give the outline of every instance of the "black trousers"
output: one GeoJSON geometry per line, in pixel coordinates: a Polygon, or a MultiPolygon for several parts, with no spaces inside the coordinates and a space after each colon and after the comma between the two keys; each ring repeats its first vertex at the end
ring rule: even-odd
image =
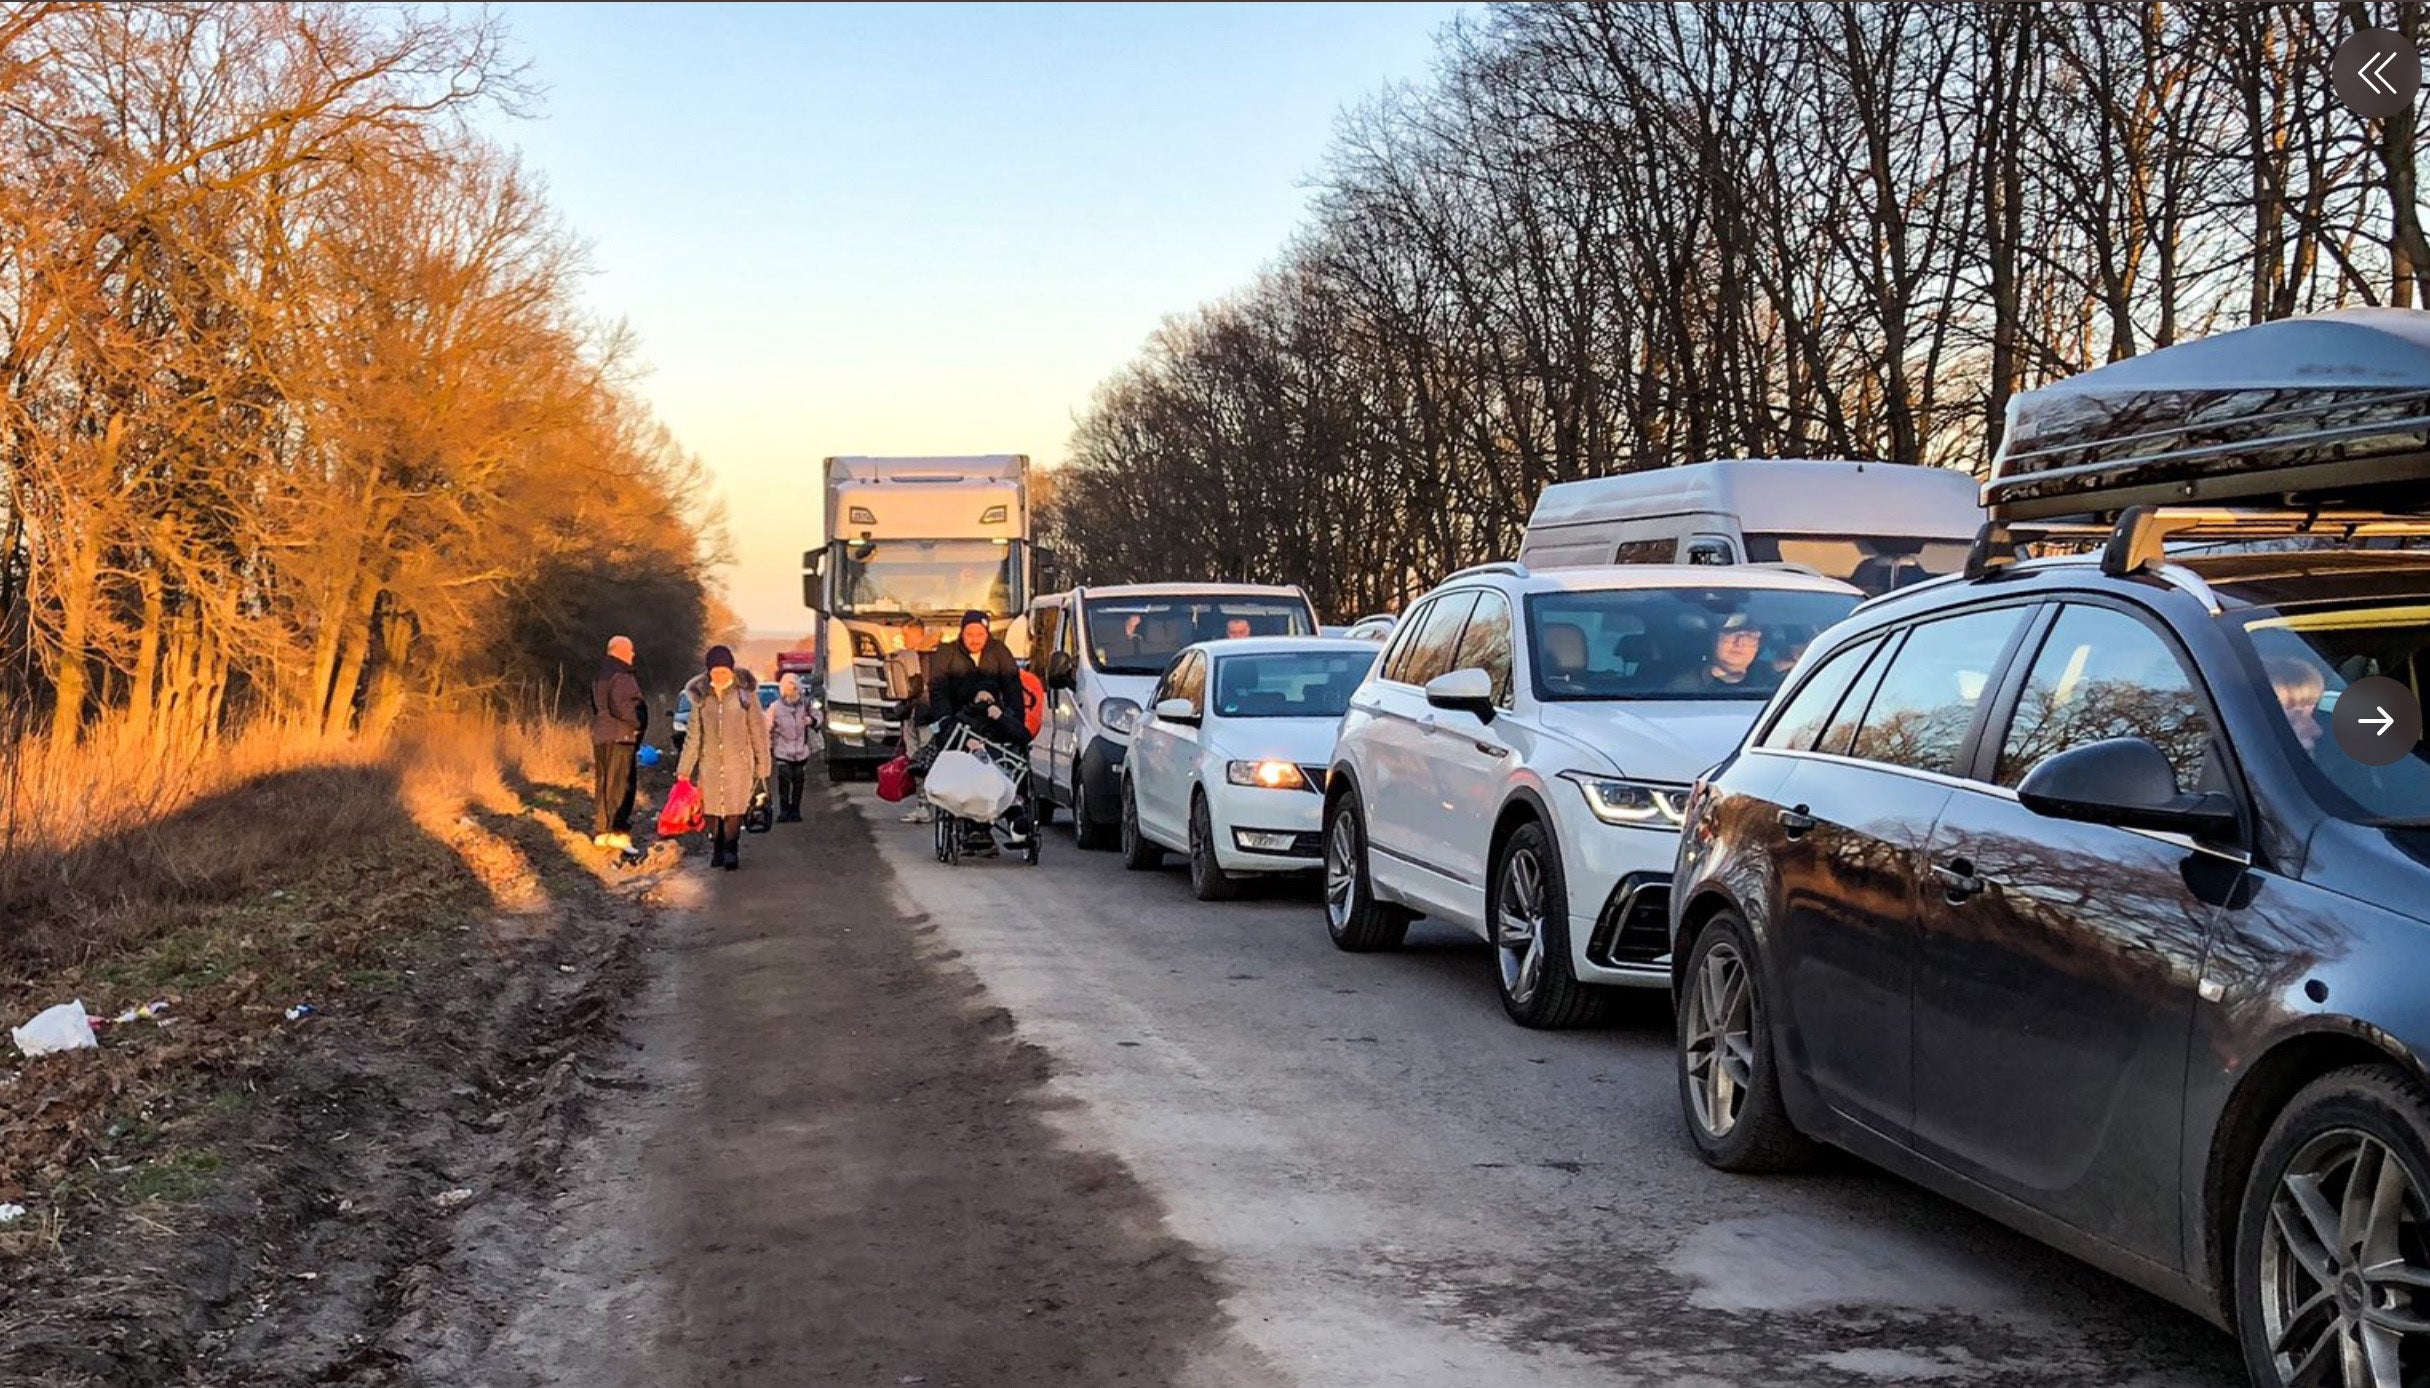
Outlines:
{"type": "Polygon", "coordinates": [[[636,793],[637,743],[594,744],[595,835],[630,832],[636,793]]]}
{"type": "Polygon", "coordinates": [[[799,816],[803,799],[806,772],[808,764],[807,760],[776,760],[775,765],[779,813],[789,818],[799,816]]]}

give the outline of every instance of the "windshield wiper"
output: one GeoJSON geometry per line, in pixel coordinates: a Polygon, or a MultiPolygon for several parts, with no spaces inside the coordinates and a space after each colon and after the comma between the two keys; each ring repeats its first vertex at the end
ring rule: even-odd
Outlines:
{"type": "Polygon", "coordinates": [[[2414,830],[2430,829],[2430,815],[2420,817],[2387,817],[2365,818],[2358,822],[2373,828],[2414,830]]]}

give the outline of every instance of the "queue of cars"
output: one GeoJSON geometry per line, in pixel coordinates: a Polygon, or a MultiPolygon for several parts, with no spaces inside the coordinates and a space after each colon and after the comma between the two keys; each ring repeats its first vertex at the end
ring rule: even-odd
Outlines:
{"type": "Polygon", "coordinates": [[[1667,987],[1675,1006],[1680,1111],[1696,1152],[1724,1171],[1784,1170],[1828,1143],[1883,1165],[2211,1318],[2237,1335],[2257,1385],[2430,1384],[2430,765],[2419,742],[2430,630],[2430,312],[2371,310],[2284,321],[2160,350],[2016,398],[1989,482],[1953,517],[1948,480],[1875,465],[1709,463],[1721,473],[1548,490],[1521,559],[1455,573],[1381,628],[1320,637],[1304,602],[1270,590],[1099,590],[1068,595],[1048,672],[1073,731],[1042,750],[1078,814],[1105,805],[1130,868],[1185,854],[1198,896],[1223,898],[1250,872],[1321,869],[1327,933],[1344,951],[1390,950],[1422,914],[1483,937],[1507,1015],[1532,1028],[1589,1023],[1620,987],[1667,987]],[[1090,653],[1161,602],[1200,623],[1152,672],[1090,653]],[[1901,505],[1794,506],[1799,472],[1903,488],[1901,505]],[[1777,523],[1712,509],[1756,480],[1777,523]],[[1842,540],[1775,528],[1828,514],[1864,517],[1842,540]],[[1674,512],[1632,516],[1621,493],[1681,500],[1674,512]]]}

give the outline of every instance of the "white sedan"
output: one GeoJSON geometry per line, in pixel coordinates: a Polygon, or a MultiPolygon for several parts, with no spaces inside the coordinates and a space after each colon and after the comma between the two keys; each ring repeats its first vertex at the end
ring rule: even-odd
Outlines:
{"type": "Polygon", "coordinates": [[[1247,874],[1322,870],[1322,790],[1340,720],[1380,650],[1375,642],[1343,638],[1262,637],[1211,641],[1184,648],[1167,669],[1136,730],[1124,769],[1121,803],[1121,841],[1125,867],[1145,871],[1160,865],[1167,850],[1187,855],[1194,894],[1203,901],[1232,897],[1247,874]]]}

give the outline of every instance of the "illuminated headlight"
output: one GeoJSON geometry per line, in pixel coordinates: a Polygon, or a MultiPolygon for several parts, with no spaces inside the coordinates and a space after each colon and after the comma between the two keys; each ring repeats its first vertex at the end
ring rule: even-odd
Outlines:
{"type": "Polygon", "coordinates": [[[1140,706],[1127,698],[1113,697],[1102,701],[1097,709],[1099,723],[1110,732],[1126,736],[1133,733],[1141,713],[1140,706]]]}
{"type": "Polygon", "coordinates": [[[1279,832],[1244,829],[1237,829],[1235,833],[1235,840],[1238,847],[1245,851],[1276,853],[1287,853],[1292,851],[1296,845],[1297,836],[1290,832],[1279,832]]]}
{"type": "Polygon", "coordinates": [[[1262,760],[1258,761],[1231,761],[1227,763],[1227,779],[1230,784],[1276,790],[1306,790],[1311,788],[1299,766],[1287,761],[1262,760]]]}
{"type": "Polygon", "coordinates": [[[1664,829],[1677,828],[1683,821],[1690,791],[1687,787],[1573,773],[1564,773],[1564,777],[1579,786],[1592,813],[1607,824],[1664,829]]]}
{"type": "Polygon", "coordinates": [[[838,714],[831,717],[827,725],[830,731],[839,736],[856,738],[865,735],[866,725],[861,719],[847,715],[838,714]]]}

